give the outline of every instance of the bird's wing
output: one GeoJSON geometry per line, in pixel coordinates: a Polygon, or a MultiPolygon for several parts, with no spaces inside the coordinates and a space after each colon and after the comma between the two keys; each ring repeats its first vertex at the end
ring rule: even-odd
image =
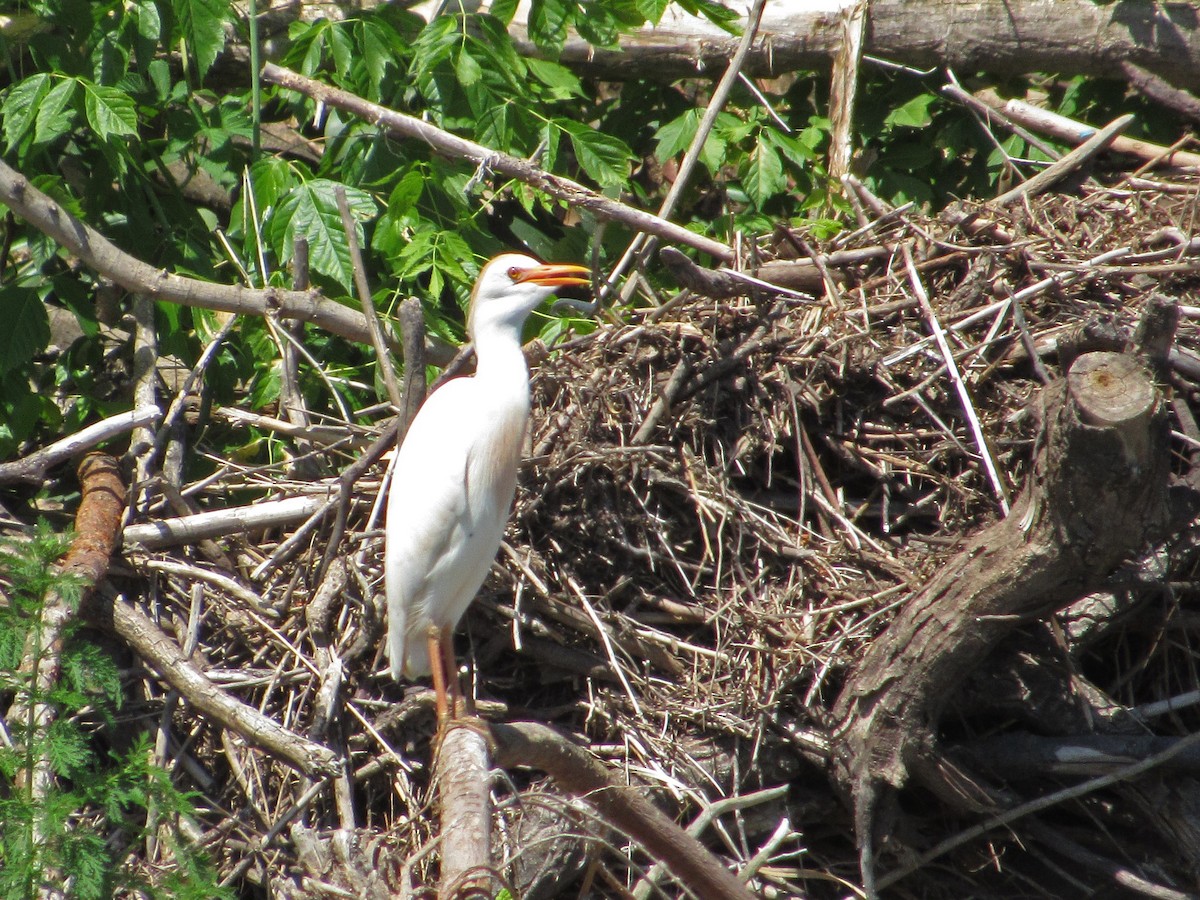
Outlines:
{"type": "Polygon", "coordinates": [[[389,491],[386,530],[386,587],[389,623],[389,654],[394,675],[418,676],[429,671],[426,637],[429,625],[455,625],[483,582],[497,549],[512,497],[526,419],[496,410],[473,379],[456,379],[439,388],[423,405],[399,451],[389,491]]]}

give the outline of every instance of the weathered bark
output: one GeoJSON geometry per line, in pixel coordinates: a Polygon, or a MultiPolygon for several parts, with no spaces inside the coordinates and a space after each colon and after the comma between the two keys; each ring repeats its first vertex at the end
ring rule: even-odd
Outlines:
{"type": "MultiPolygon", "coordinates": [[[[1079,0],[874,0],[868,5],[864,54],[919,68],[950,66],[961,72],[986,70],[1009,75],[1045,71],[1111,77],[1121,72],[1121,64],[1128,61],[1155,73],[1175,87],[1200,88],[1200,19],[1193,3],[1129,0],[1111,4],[1079,0]]],[[[635,78],[661,80],[693,75],[720,74],[735,53],[739,37],[673,6],[658,24],[621,37],[617,50],[600,49],[571,34],[562,50],[561,61],[590,74],[624,80],[635,78]]],[[[749,75],[770,76],[802,69],[827,69],[843,43],[842,12],[848,0],[828,0],[824,3],[771,0],[743,70],[749,75]]],[[[329,4],[282,5],[267,30],[279,36],[279,43],[268,42],[268,53],[278,56],[284,48],[282,37],[294,17],[338,14],[329,4]]],[[[530,3],[524,0],[509,27],[523,53],[537,54],[525,28],[530,3]]],[[[231,61],[243,73],[247,62],[245,48],[232,48],[231,61]]],[[[428,17],[443,4],[428,0],[414,10],[428,17]]],[[[730,3],[744,16],[750,3],[730,3]]]]}
{"type": "MultiPolygon", "coordinates": [[[[74,606],[59,589],[47,593],[39,614],[40,624],[29,634],[18,677],[27,680],[26,689],[18,691],[5,717],[23,727],[19,733],[26,748],[32,750],[32,768],[20,774],[30,779],[30,799],[38,806],[46,802],[55,785],[55,776],[48,735],[57,715],[57,707],[50,697],[60,678],[65,629],[75,614],[74,606]]],[[[126,493],[116,460],[106,454],[94,452],[86,455],[78,466],[81,498],[75,521],[76,535],[60,567],[61,574],[78,580],[78,586],[83,593],[90,592],[108,570],[112,551],[117,542],[126,493]]],[[[42,900],[57,900],[67,895],[62,873],[55,868],[41,873],[37,896],[42,900]]],[[[36,819],[34,839],[39,846],[50,843],[55,837],[44,832],[44,819],[36,819]]]]}
{"type": "MultiPolygon", "coordinates": [[[[1160,75],[1177,87],[1200,87],[1200,22],[1193,4],[1133,0],[1107,4],[1081,0],[921,0],[872,0],[868,8],[864,53],[918,68],[948,66],[963,72],[982,70],[1011,74],[1047,71],[1112,77],[1123,61],[1133,62],[1160,75]]],[[[673,7],[658,26],[621,37],[619,50],[599,50],[577,37],[568,38],[560,59],[575,67],[608,77],[661,79],[723,70],[739,38],[673,7]]],[[[759,37],[746,62],[746,73],[767,76],[803,69],[828,68],[843,40],[839,3],[827,2],[822,9],[811,3],[775,2],[768,5],[759,37]]],[[[534,52],[519,23],[509,28],[525,52],[534,52]]]]}
{"type": "Polygon", "coordinates": [[[470,723],[455,722],[448,729],[439,749],[436,778],[441,806],[441,872],[439,893],[442,898],[491,897],[495,895],[497,885],[491,859],[492,806],[490,800],[489,756],[487,742],[481,729],[470,723]]]}
{"type": "MultiPolygon", "coordinates": [[[[866,884],[871,887],[877,809],[886,789],[902,787],[911,776],[959,808],[986,805],[990,798],[938,753],[937,728],[941,713],[957,685],[1023,620],[1048,614],[1098,586],[1115,566],[1144,544],[1165,519],[1168,445],[1164,407],[1149,367],[1132,353],[1092,352],[1078,356],[1066,378],[1047,386],[1044,397],[1044,431],[1028,484],[1008,517],[977,534],[907,606],[869,649],[848,680],[832,711],[836,730],[833,776],[854,805],[866,884]]],[[[1164,317],[1174,326],[1173,308],[1153,303],[1147,318],[1164,317]]],[[[1149,364],[1157,370],[1162,362],[1156,347],[1149,364]]]]}

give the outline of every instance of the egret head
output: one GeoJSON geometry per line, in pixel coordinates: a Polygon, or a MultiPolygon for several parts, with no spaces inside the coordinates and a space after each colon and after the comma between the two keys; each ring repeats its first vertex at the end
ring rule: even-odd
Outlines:
{"type": "Polygon", "coordinates": [[[503,327],[519,329],[528,315],[561,286],[590,285],[590,272],[586,267],[568,264],[543,264],[528,256],[509,253],[495,257],[484,266],[478,278],[472,295],[467,329],[474,339],[482,330],[503,327]]]}

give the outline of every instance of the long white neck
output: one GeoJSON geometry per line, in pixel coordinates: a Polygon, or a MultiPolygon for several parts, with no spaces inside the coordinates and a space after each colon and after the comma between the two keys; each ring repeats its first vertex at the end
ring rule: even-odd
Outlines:
{"type": "Polygon", "coordinates": [[[488,327],[482,328],[473,337],[476,360],[476,379],[490,390],[495,390],[499,396],[506,400],[510,399],[527,411],[529,404],[529,371],[520,341],[521,327],[505,323],[489,323],[488,327]]]}

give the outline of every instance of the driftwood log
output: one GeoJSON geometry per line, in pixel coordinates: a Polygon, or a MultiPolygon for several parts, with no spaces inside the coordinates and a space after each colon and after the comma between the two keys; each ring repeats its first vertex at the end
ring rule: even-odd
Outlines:
{"type": "Polygon", "coordinates": [[[833,709],[834,734],[833,777],[853,806],[865,887],[873,894],[876,846],[890,828],[896,790],[913,779],[958,811],[994,808],[998,801],[993,792],[954,765],[938,750],[938,721],[955,689],[1016,626],[1055,611],[1101,585],[1116,566],[1144,545],[1165,524],[1168,469],[1167,417],[1155,377],[1165,369],[1165,350],[1176,323],[1176,308],[1167,301],[1153,301],[1136,335],[1137,350],[1080,352],[1065,377],[1045,387],[1042,399],[1042,432],[1028,483],[1008,516],[976,534],[907,605],[870,647],[848,678],[833,709]]]}

